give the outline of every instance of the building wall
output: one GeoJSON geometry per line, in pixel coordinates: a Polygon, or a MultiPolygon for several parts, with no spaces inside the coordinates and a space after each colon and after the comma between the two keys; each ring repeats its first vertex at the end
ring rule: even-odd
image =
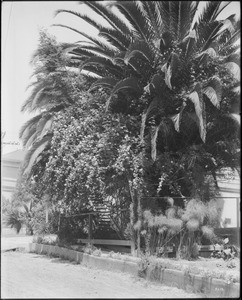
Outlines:
{"type": "Polygon", "coordinates": [[[25,153],[21,150],[19,150],[6,154],[2,156],[1,167],[1,192],[8,198],[10,198],[12,193],[13,193],[19,175],[20,169],[23,159],[25,153]]]}
{"type": "Polygon", "coordinates": [[[228,176],[219,176],[218,185],[220,189],[220,193],[221,201],[223,201],[222,218],[221,226],[229,228],[230,227],[236,227],[240,226],[240,180],[239,176],[236,172],[235,174],[228,176]]]}

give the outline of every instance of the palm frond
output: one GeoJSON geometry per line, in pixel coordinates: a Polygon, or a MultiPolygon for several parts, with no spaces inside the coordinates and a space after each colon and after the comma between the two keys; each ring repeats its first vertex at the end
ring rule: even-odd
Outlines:
{"type": "Polygon", "coordinates": [[[30,176],[31,172],[31,170],[35,162],[38,157],[44,150],[50,142],[50,137],[49,135],[45,135],[41,140],[36,141],[29,151],[27,153],[24,159],[24,167],[23,165],[24,174],[30,176]]]}
{"type": "Polygon", "coordinates": [[[116,93],[121,90],[126,89],[130,89],[134,91],[139,95],[143,94],[142,93],[142,90],[139,83],[137,79],[133,77],[128,77],[130,78],[127,78],[118,82],[114,87],[112,91],[112,95],[116,93]]]}
{"type": "Polygon", "coordinates": [[[33,128],[42,117],[42,115],[40,114],[32,118],[26,122],[24,124],[21,128],[19,134],[19,138],[22,139],[23,144],[25,144],[25,139],[29,136],[31,128],[33,128]]]}
{"type": "Polygon", "coordinates": [[[207,96],[214,106],[218,108],[220,107],[220,103],[222,96],[222,87],[221,80],[216,76],[215,76],[209,80],[208,85],[204,88],[202,90],[203,93],[207,96]]]}
{"type": "Polygon", "coordinates": [[[102,86],[112,88],[117,84],[117,80],[113,78],[107,77],[106,78],[102,78],[97,80],[93,83],[89,89],[89,91],[90,91],[99,86],[102,86]]]}
{"type": "Polygon", "coordinates": [[[142,116],[141,123],[140,134],[141,140],[143,140],[146,122],[150,117],[160,114],[158,115],[163,115],[164,113],[164,102],[163,100],[164,94],[158,92],[162,91],[161,90],[160,88],[156,90],[156,95],[149,104],[148,108],[146,110],[143,114],[142,116]],[[160,95],[162,95],[161,99],[160,97],[160,95]],[[158,94],[159,96],[157,96],[158,94]]]}
{"type": "Polygon", "coordinates": [[[110,76],[110,73],[106,71],[102,68],[101,68],[97,65],[86,65],[84,70],[80,73],[83,74],[85,76],[96,78],[101,78],[105,76],[106,77],[110,76]]]}
{"type": "Polygon", "coordinates": [[[40,120],[37,125],[36,132],[36,133],[38,137],[38,139],[42,139],[51,128],[53,121],[53,119],[51,115],[47,114],[41,119],[40,120]]]}
{"type": "Polygon", "coordinates": [[[109,51],[113,51],[113,47],[112,47],[100,39],[94,37],[90,35],[89,35],[83,31],[80,31],[76,29],[66,25],[58,24],[53,24],[52,26],[62,27],[73,31],[83,36],[94,43],[95,45],[100,47],[105,50],[109,51]]]}
{"type": "MultiPolygon", "coordinates": [[[[126,35],[127,34],[131,34],[131,32],[128,26],[119,18],[106,7],[99,3],[100,2],[92,1],[83,1],[81,2],[85,4],[98,14],[102,16],[113,28],[122,33],[126,35]]],[[[114,4],[115,6],[117,5],[115,4],[114,4]]]]}
{"type": "Polygon", "coordinates": [[[132,43],[131,43],[128,49],[124,58],[124,61],[127,65],[131,58],[137,54],[141,54],[149,63],[153,63],[153,57],[154,59],[152,51],[147,43],[147,42],[140,40],[136,40],[132,43]]]}
{"type": "Polygon", "coordinates": [[[148,42],[150,34],[149,28],[145,25],[147,25],[140,9],[139,8],[139,2],[137,1],[124,1],[120,2],[117,2],[116,5],[124,16],[125,16],[135,30],[136,30],[137,34],[147,42],[148,42]]]}
{"type": "Polygon", "coordinates": [[[103,26],[101,24],[96,22],[95,20],[91,18],[87,15],[83,14],[70,10],[62,9],[58,9],[57,11],[56,9],[55,16],[56,16],[61,13],[65,13],[72,14],[76,16],[85,21],[91,25],[95,28],[99,30],[101,29],[99,28],[103,26]]]}
{"type": "Polygon", "coordinates": [[[186,104],[187,103],[183,102],[182,106],[179,112],[179,113],[176,114],[172,116],[170,116],[170,118],[172,121],[174,125],[175,130],[178,132],[180,131],[180,127],[182,115],[184,108],[185,110],[186,104]]]}
{"type": "Polygon", "coordinates": [[[67,48],[66,51],[69,51],[69,54],[74,55],[75,55],[75,59],[78,60],[83,61],[83,57],[92,57],[96,55],[100,55],[106,57],[111,57],[112,54],[113,56],[113,52],[111,53],[104,50],[99,47],[89,46],[77,46],[75,47],[67,48]]]}
{"type": "Polygon", "coordinates": [[[240,29],[235,32],[233,34],[227,41],[223,46],[223,49],[220,50],[223,50],[231,47],[231,45],[232,45],[238,41],[241,35],[241,31],[240,29]]]}
{"type": "Polygon", "coordinates": [[[236,30],[235,29],[235,22],[236,24],[235,18],[235,14],[232,15],[226,19],[221,21],[222,25],[220,28],[220,30],[216,33],[215,38],[219,36],[224,32],[228,30],[231,33],[229,34],[233,34],[236,30]]]}
{"type": "Polygon", "coordinates": [[[133,77],[128,77],[130,78],[127,78],[118,82],[114,87],[111,92],[111,94],[106,103],[106,111],[108,110],[110,103],[111,100],[115,93],[120,92],[118,91],[126,90],[128,89],[134,91],[139,97],[142,93],[142,90],[137,79],[133,77]]]}
{"type": "Polygon", "coordinates": [[[30,111],[32,110],[32,104],[35,97],[38,97],[46,87],[45,79],[41,81],[37,81],[37,82],[32,84],[33,88],[30,95],[26,101],[23,104],[21,108],[21,112],[30,111]]]}
{"type": "Polygon", "coordinates": [[[97,65],[101,66],[105,68],[105,70],[108,70],[113,74],[117,76],[121,76],[123,74],[122,69],[118,66],[113,64],[109,59],[102,57],[93,57],[84,61],[80,66],[80,70],[81,70],[86,67],[84,66],[91,65],[97,65]]]}
{"type": "Polygon", "coordinates": [[[179,41],[183,40],[191,28],[191,21],[192,23],[193,16],[190,15],[191,11],[191,6],[192,2],[190,1],[171,1],[171,26],[170,30],[174,32],[176,37],[176,40],[179,41]]]}
{"type": "Polygon", "coordinates": [[[220,30],[223,25],[221,22],[218,22],[218,24],[214,23],[215,27],[211,33],[208,37],[202,49],[202,51],[203,51],[210,47],[211,43],[213,43],[216,39],[218,35],[220,30]]]}
{"type": "Polygon", "coordinates": [[[203,101],[201,97],[201,85],[199,84],[197,84],[193,92],[188,95],[188,97],[194,105],[195,110],[199,123],[199,130],[201,139],[205,142],[206,134],[206,126],[204,120],[204,115],[203,113],[204,105],[203,101]]]}
{"type": "Polygon", "coordinates": [[[103,37],[107,40],[113,45],[121,51],[126,50],[129,45],[131,41],[131,40],[130,36],[127,36],[123,34],[116,30],[107,28],[102,28],[99,33],[98,35],[101,37],[103,37]]]}
{"type": "Polygon", "coordinates": [[[142,4],[142,8],[140,8],[142,14],[146,21],[148,26],[150,26],[150,38],[159,39],[161,38],[162,32],[162,25],[161,19],[160,12],[157,5],[155,1],[143,1],[142,4]]]}
{"type": "Polygon", "coordinates": [[[196,56],[196,59],[198,59],[198,64],[200,65],[204,63],[206,64],[207,60],[208,62],[208,57],[213,58],[215,58],[217,55],[217,51],[216,53],[215,47],[211,47],[210,45],[210,48],[209,48],[204,51],[203,51],[196,56]]]}
{"type": "Polygon", "coordinates": [[[205,23],[205,24],[215,20],[217,17],[222,11],[229,3],[226,5],[221,5],[222,3],[222,1],[207,1],[206,5],[202,13],[200,14],[199,19],[199,23],[205,23]]]}
{"type": "Polygon", "coordinates": [[[179,58],[177,54],[176,53],[172,53],[164,70],[165,72],[165,82],[170,89],[172,89],[172,86],[171,81],[172,77],[177,71],[179,64],[179,58]]]}
{"type": "Polygon", "coordinates": [[[157,5],[159,6],[160,16],[161,14],[161,19],[164,30],[165,31],[169,31],[175,34],[172,30],[172,25],[171,27],[172,22],[172,18],[171,16],[172,10],[171,5],[171,1],[157,1],[157,5]]]}
{"type": "Polygon", "coordinates": [[[159,48],[161,53],[163,53],[167,50],[168,50],[169,47],[171,47],[174,39],[173,35],[170,31],[166,31],[164,32],[163,32],[161,36],[159,48]]]}
{"type": "Polygon", "coordinates": [[[23,143],[24,148],[28,150],[37,139],[38,137],[36,130],[33,130],[33,132],[31,136],[29,136],[28,140],[23,143]]]}

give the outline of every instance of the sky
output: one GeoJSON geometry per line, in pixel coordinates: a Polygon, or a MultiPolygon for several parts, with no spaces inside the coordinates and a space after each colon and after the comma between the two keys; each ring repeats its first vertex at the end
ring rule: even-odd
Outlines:
{"type": "MultiPolygon", "coordinates": [[[[21,148],[21,144],[18,137],[20,128],[31,116],[20,111],[22,105],[29,95],[29,91],[26,89],[30,82],[30,77],[33,71],[30,62],[31,56],[38,46],[39,30],[45,27],[48,32],[56,37],[59,42],[75,42],[80,40],[80,35],[69,30],[60,27],[50,26],[55,23],[67,25],[77,29],[88,30],[88,34],[96,35],[98,32],[85,22],[74,16],[66,13],[60,14],[54,17],[54,12],[58,9],[67,9],[85,13],[91,10],[84,5],[79,4],[75,1],[15,1],[2,1],[2,10],[1,43],[2,47],[1,52],[1,111],[1,131],[6,133],[3,142],[8,143],[10,142],[19,143],[19,145],[3,145],[2,152],[7,153],[21,148]]],[[[221,18],[227,17],[233,13],[240,14],[240,1],[233,1],[225,10],[221,16],[221,18]]]]}

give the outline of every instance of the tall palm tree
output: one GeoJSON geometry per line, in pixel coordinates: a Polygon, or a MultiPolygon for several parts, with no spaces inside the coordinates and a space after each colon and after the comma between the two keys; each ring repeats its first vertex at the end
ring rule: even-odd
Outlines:
{"type": "Polygon", "coordinates": [[[239,83],[239,60],[238,47],[234,44],[240,38],[240,24],[233,15],[223,20],[217,19],[222,11],[228,6],[230,2],[214,1],[208,1],[202,13],[198,12],[199,1],[113,1],[107,5],[97,1],[81,1],[81,5],[86,5],[105,20],[108,26],[100,25],[92,16],[68,10],[58,10],[56,14],[65,13],[71,14],[87,22],[100,31],[97,37],[93,37],[84,32],[62,24],[54,24],[76,32],[88,39],[88,42],[82,41],[73,44],[65,45],[66,49],[74,63],[79,63],[80,71],[87,71],[99,78],[93,84],[91,89],[102,87],[109,91],[109,97],[107,101],[107,109],[137,116],[140,120],[141,125],[140,136],[142,142],[150,140],[150,153],[153,161],[157,161],[157,156],[167,149],[175,151],[198,144],[203,144],[207,151],[213,154],[217,145],[211,143],[215,134],[219,142],[229,143],[229,138],[224,136],[224,127],[232,128],[235,133],[238,127],[230,115],[234,102],[238,104],[238,96],[234,90],[239,83]]]}

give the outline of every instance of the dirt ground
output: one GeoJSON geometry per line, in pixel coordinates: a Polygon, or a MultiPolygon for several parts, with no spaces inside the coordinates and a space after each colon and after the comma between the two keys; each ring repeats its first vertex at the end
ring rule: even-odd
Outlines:
{"type": "Polygon", "coordinates": [[[23,252],[16,251],[2,253],[1,260],[1,299],[12,298],[164,298],[199,298],[199,296],[176,288],[158,285],[149,283],[143,279],[130,276],[126,274],[118,273],[87,268],[58,258],[52,258],[45,256],[23,252]]]}

